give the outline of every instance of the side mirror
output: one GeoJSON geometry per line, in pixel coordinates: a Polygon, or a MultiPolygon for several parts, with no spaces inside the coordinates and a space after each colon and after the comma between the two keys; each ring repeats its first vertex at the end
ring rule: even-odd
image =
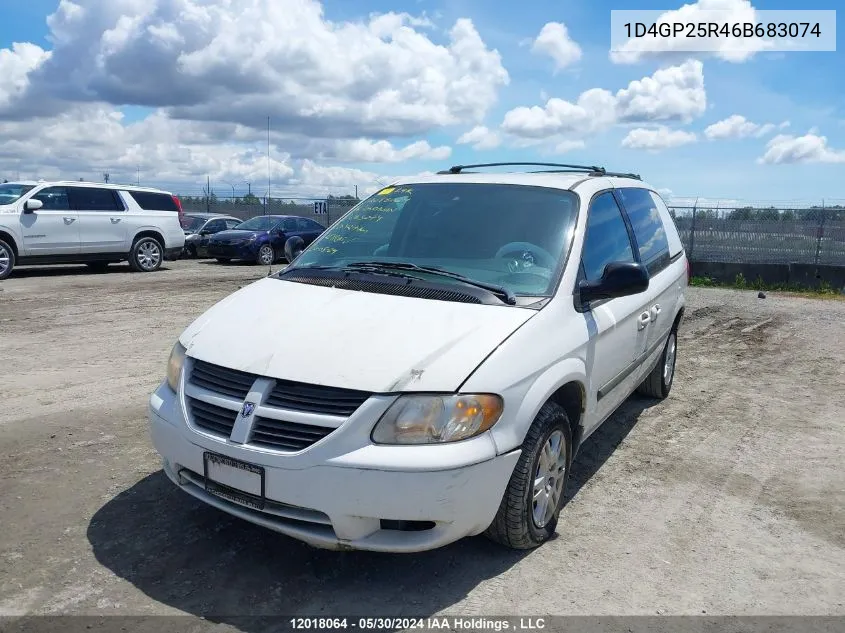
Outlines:
{"type": "Polygon", "coordinates": [[[24,213],[31,213],[42,208],[43,206],[43,201],[36,199],[30,199],[25,202],[24,209],[24,213]]]}
{"type": "Polygon", "coordinates": [[[305,241],[299,236],[293,236],[285,242],[284,250],[286,258],[289,264],[293,262],[301,253],[305,247],[305,241]]]}
{"type": "Polygon", "coordinates": [[[582,281],[579,286],[581,302],[586,303],[594,300],[609,299],[637,294],[646,291],[649,286],[649,275],[647,270],[641,263],[613,262],[607,265],[600,280],[592,282],[582,281]]]}

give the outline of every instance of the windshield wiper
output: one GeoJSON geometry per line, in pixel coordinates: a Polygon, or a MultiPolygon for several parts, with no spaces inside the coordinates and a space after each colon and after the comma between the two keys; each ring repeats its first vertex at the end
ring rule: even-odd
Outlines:
{"type": "Polygon", "coordinates": [[[383,270],[416,271],[453,279],[462,283],[487,290],[510,305],[516,305],[516,297],[513,292],[506,288],[498,285],[479,281],[435,266],[424,266],[406,262],[394,262],[366,261],[364,262],[356,262],[339,267],[349,269],[378,271],[383,270]]]}

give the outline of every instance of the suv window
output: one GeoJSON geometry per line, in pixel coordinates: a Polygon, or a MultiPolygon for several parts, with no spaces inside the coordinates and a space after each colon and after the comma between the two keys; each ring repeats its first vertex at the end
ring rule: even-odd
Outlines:
{"type": "Polygon", "coordinates": [[[600,279],[607,264],[614,262],[633,263],[635,259],[627,226],[612,192],[605,192],[594,198],[590,207],[587,220],[586,233],[582,255],[582,262],[586,281],[594,281],[600,279]]]}
{"type": "Polygon", "coordinates": [[[131,191],[125,191],[132,197],[142,210],[147,210],[170,211],[178,212],[178,208],[172,196],[163,193],[131,191]]]}
{"type": "Polygon", "coordinates": [[[650,275],[654,275],[668,265],[669,253],[669,246],[666,231],[658,208],[649,191],[641,188],[622,188],[617,190],[632,226],[639,250],[640,258],[643,264],[647,266],[650,275]]]}
{"type": "Polygon", "coordinates": [[[70,206],[66,187],[48,187],[35,194],[33,198],[41,201],[43,205],[42,209],[47,210],[69,210],[70,206]]]}
{"type": "Polygon", "coordinates": [[[116,192],[109,189],[105,189],[89,187],[68,187],[68,194],[71,207],[75,210],[84,211],[124,211],[122,203],[118,200],[116,192]]]}

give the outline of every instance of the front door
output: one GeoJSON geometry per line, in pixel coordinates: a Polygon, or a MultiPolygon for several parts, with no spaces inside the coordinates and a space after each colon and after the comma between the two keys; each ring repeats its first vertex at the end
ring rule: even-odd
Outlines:
{"type": "MultiPolygon", "coordinates": [[[[642,316],[648,309],[646,292],[633,295],[598,301],[582,308],[590,338],[587,350],[586,369],[591,381],[588,402],[593,414],[586,418],[593,421],[591,427],[584,430],[586,436],[613,411],[626,398],[633,388],[635,361],[648,335],[647,322],[642,316]]],[[[594,197],[589,207],[585,240],[582,254],[580,279],[595,281],[600,279],[606,266],[612,262],[637,262],[628,228],[612,191],[606,191],[594,197]]]]}
{"type": "Polygon", "coordinates": [[[116,190],[102,188],[70,186],[68,190],[71,207],[77,211],[79,218],[80,249],[82,254],[125,254],[129,250],[127,242],[128,229],[126,209],[116,190]]]}
{"type": "Polygon", "coordinates": [[[31,197],[42,202],[42,208],[29,213],[21,213],[20,220],[24,251],[28,257],[74,255],[79,253],[80,243],[77,213],[71,210],[66,187],[47,187],[31,197]]]}

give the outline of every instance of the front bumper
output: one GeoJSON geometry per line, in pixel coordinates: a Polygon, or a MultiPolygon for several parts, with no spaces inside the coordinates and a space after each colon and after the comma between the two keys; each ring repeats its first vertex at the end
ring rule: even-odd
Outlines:
{"type": "MultiPolygon", "coordinates": [[[[329,549],[353,549],[388,552],[415,552],[433,549],[484,531],[494,518],[520,451],[497,456],[492,438],[486,435],[463,442],[463,446],[423,447],[430,455],[439,454],[427,471],[425,460],[416,459],[419,447],[368,446],[324,460],[313,460],[319,444],[296,455],[251,450],[247,446],[201,434],[187,424],[178,396],[164,382],[150,399],[149,416],[152,443],[161,456],[165,473],[178,487],[200,500],[233,515],[319,547],[329,549]],[[205,489],[204,453],[208,451],[265,467],[265,507],[260,511],[231,499],[213,495],[205,489]],[[451,456],[467,454],[472,463],[454,464],[454,457],[442,458],[445,453],[451,456]]],[[[332,439],[331,435],[320,443],[324,452],[332,439]]]]}
{"type": "Polygon", "coordinates": [[[257,255],[257,241],[233,245],[210,242],[207,247],[208,257],[240,260],[245,259],[254,259],[257,255]]]}

